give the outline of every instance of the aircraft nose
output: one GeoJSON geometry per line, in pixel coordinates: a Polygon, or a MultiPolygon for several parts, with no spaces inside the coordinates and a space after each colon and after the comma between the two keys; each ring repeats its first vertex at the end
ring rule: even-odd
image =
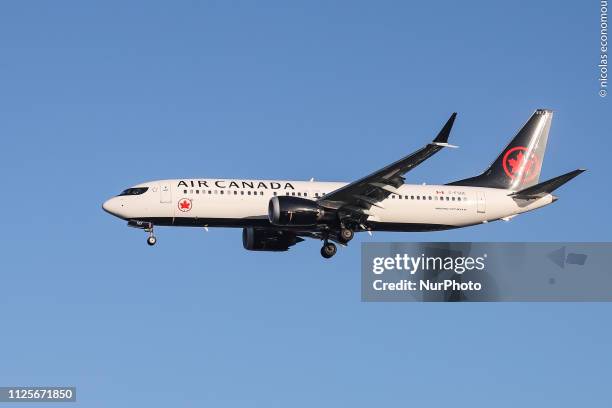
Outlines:
{"type": "Polygon", "coordinates": [[[113,212],[113,206],[112,202],[113,200],[112,198],[110,199],[105,201],[102,205],[103,210],[106,211],[106,212],[114,215],[113,212]]]}
{"type": "Polygon", "coordinates": [[[122,206],[119,200],[115,197],[112,198],[104,202],[102,205],[103,210],[110,214],[118,217],[122,206]]]}

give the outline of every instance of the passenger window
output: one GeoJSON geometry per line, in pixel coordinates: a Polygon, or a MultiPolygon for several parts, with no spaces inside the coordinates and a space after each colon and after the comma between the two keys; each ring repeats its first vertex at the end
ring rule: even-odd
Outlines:
{"type": "Polygon", "coordinates": [[[260,191],[260,195],[264,195],[264,192],[262,191],[260,191]]]}
{"type": "Polygon", "coordinates": [[[247,194],[250,195],[251,195],[251,191],[248,191],[247,194]]]}
{"type": "Polygon", "coordinates": [[[276,196],[277,194],[277,192],[273,192],[273,195],[276,196]]]}
{"type": "Polygon", "coordinates": [[[428,199],[431,200],[432,200],[432,196],[428,196],[428,199]]]}
{"type": "Polygon", "coordinates": [[[305,198],[307,195],[307,193],[305,191],[304,194],[305,198]]]}
{"type": "Polygon", "coordinates": [[[410,197],[411,200],[414,200],[414,196],[412,194],[410,197]]]}
{"type": "Polygon", "coordinates": [[[184,190],[184,194],[187,194],[187,190],[184,190]]]}
{"type": "Polygon", "coordinates": [[[420,200],[420,196],[416,196],[416,199],[419,200],[420,200]]]}

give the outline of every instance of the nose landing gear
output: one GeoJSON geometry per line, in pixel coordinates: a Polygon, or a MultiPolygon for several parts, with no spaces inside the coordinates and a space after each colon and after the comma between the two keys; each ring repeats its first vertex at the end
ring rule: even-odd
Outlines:
{"type": "Polygon", "coordinates": [[[156,244],[157,240],[154,234],[153,227],[154,227],[152,222],[137,220],[128,220],[127,226],[133,228],[142,229],[149,234],[147,240],[147,245],[152,246],[156,244]]]}
{"type": "Polygon", "coordinates": [[[147,243],[149,246],[153,246],[156,244],[157,240],[157,239],[154,234],[153,230],[153,226],[151,223],[150,227],[146,228],[145,227],[145,232],[148,232],[149,234],[148,238],[147,239],[147,243]]]}

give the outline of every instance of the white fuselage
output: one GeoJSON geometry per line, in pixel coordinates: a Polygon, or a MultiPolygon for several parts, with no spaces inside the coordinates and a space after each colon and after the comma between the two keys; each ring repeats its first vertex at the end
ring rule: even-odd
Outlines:
{"type": "MultiPolygon", "coordinates": [[[[180,226],[221,226],[225,227],[272,226],[268,220],[268,204],[271,197],[287,195],[316,200],[348,183],[339,182],[215,179],[154,180],[133,187],[147,187],[146,192],[138,195],[115,196],[102,205],[106,211],[122,219],[147,221],[157,225],[180,226]]],[[[397,192],[379,203],[380,207],[372,206],[367,217],[368,229],[394,231],[419,231],[438,230],[461,227],[507,218],[548,205],[555,200],[550,194],[535,200],[518,200],[509,196],[510,190],[476,187],[437,185],[405,185],[397,188],[397,192]]]]}

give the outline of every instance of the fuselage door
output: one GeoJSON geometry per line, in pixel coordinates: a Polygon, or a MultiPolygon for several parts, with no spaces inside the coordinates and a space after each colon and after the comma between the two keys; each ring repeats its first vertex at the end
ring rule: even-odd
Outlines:
{"type": "Polygon", "coordinates": [[[477,212],[480,213],[485,213],[486,211],[486,201],[485,194],[486,193],[478,191],[480,192],[477,192],[477,212]]]}
{"type": "Polygon", "coordinates": [[[172,203],[171,187],[169,183],[160,183],[160,202],[163,203],[172,203]]]}

